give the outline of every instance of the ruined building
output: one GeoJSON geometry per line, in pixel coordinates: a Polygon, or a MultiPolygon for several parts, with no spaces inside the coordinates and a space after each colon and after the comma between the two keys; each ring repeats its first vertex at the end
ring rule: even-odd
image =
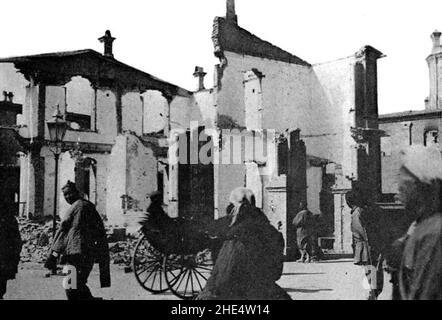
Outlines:
{"type": "Polygon", "coordinates": [[[381,52],[369,46],[365,46],[354,54],[338,60],[314,65],[257,37],[238,25],[238,21],[233,1],[227,1],[227,16],[214,19],[213,38],[215,54],[220,60],[215,72],[215,83],[212,94],[217,115],[217,129],[222,129],[226,126],[241,128],[261,134],[276,129],[276,139],[269,140],[266,157],[248,159],[246,154],[243,165],[220,165],[215,168],[215,182],[218,210],[223,210],[227,203],[227,195],[232,186],[244,184],[253,189],[258,196],[258,201],[275,226],[279,226],[286,237],[288,255],[294,247],[294,237],[291,222],[297,211],[300,200],[307,199],[309,207],[315,214],[322,213],[325,224],[322,236],[334,238],[334,249],[338,252],[351,252],[350,211],[345,202],[344,195],[355,183],[371,191],[374,200],[379,199],[381,191],[380,142],[380,132],[378,126],[377,85],[377,60],[383,56],[381,52]]]}
{"type": "MultiPolygon", "coordinates": [[[[0,89],[14,93],[16,103],[22,106],[23,112],[16,130],[22,141],[23,155],[20,159],[20,194],[21,212],[35,216],[52,214],[54,180],[75,180],[85,194],[108,219],[108,224],[127,225],[146,208],[146,194],[159,188],[165,192],[165,200],[170,216],[189,215],[212,219],[224,215],[230,191],[236,186],[247,186],[255,191],[258,206],[262,207],[274,225],[285,235],[288,256],[293,256],[296,248],[294,231],[290,225],[301,200],[307,199],[311,211],[323,216],[322,238],[337,252],[351,253],[350,211],[343,196],[355,183],[369,191],[375,201],[381,198],[380,132],[378,125],[377,84],[377,61],[383,54],[369,45],[346,57],[332,62],[312,64],[257,37],[239,25],[234,0],[227,0],[227,15],[214,20],[212,37],[215,56],[220,60],[215,69],[213,88],[204,88],[204,69],[196,66],[194,75],[198,80],[198,91],[190,92],[120,62],[112,54],[112,38],[109,32],[101,39],[105,44],[104,54],[89,50],[0,59],[0,89]],[[50,120],[58,105],[70,125],[65,140],[59,176],[54,178],[54,159],[47,146],[48,136],[45,122],[50,120]],[[178,155],[185,162],[173,160],[178,155]],[[210,161],[202,161],[202,154],[210,161]],[[183,140],[191,142],[181,146],[183,140]]],[[[67,207],[60,194],[59,213],[67,207]]]]}
{"type": "Polygon", "coordinates": [[[442,151],[441,135],[442,129],[442,47],[440,43],[441,32],[436,31],[431,34],[432,44],[432,50],[427,59],[429,69],[430,89],[429,97],[425,99],[425,109],[418,111],[409,111],[380,115],[379,120],[380,128],[386,132],[387,136],[382,138],[382,191],[391,198],[398,192],[397,185],[397,178],[400,159],[400,152],[404,147],[417,144],[429,146],[430,145],[435,145],[442,151]]]}
{"type": "MultiPolygon", "coordinates": [[[[20,213],[36,218],[53,214],[54,179],[58,178],[62,185],[68,180],[75,181],[85,196],[96,204],[99,212],[104,213],[111,224],[124,224],[123,213],[129,209],[145,208],[146,194],[164,185],[166,162],[161,160],[167,157],[167,149],[161,147],[161,138],[168,134],[171,110],[179,110],[173,114],[178,118],[184,102],[191,96],[189,92],[118,61],[114,57],[112,51],[113,37],[108,32],[99,40],[104,41],[104,54],[89,49],[70,52],[61,52],[0,59],[0,85],[2,89],[14,93],[15,105],[23,111],[17,122],[16,130],[23,152],[20,162],[20,213]],[[54,157],[49,148],[49,137],[46,122],[50,120],[58,107],[69,125],[64,141],[58,177],[54,177],[54,157]]],[[[67,206],[59,191],[59,211],[63,213],[67,206]]]]}

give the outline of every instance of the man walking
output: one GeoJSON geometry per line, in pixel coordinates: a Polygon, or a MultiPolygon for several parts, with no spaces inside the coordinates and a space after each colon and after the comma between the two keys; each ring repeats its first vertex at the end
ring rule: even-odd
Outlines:
{"type": "Polygon", "coordinates": [[[313,224],[313,214],[308,210],[306,201],[301,201],[300,206],[300,210],[295,217],[292,223],[296,230],[297,240],[297,244],[301,254],[301,258],[296,262],[302,262],[309,263],[311,258],[312,252],[312,246],[313,224]]]}
{"type": "Polygon", "coordinates": [[[69,181],[62,189],[65,199],[71,206],[62,221],[54,242],[52,248],[52,254],[45,266],[53,271],[55,258],[62,254],[61,262],[67,265],[70,272],[75,273],[70,279],[76,279],[76,283],[71,283],[65,287],[66,293],[68,300],[89,300],[94,299],[87,285],[87,280],[95,262],[98,262],[100,266],[100,276],[101,288],[110,287],[109,256],[109,252],[104,225],[102,220],[92,203],[82,198],[74,183],[69,181]]]}
{"type": "Polygon", "coordinates": [[[382,265],[383,257],[382,253],[387,243],[385,239],[384,226],[381,225],[381,209],[368,201],[361,190],[356,189],[346,193],[346,201],[351,210],[351,230],[353,234],[354,250],[354,264],[363,266],[370,290],[368,300],[376,300],[380,293],[382,292],[384,279],[382,265]]]}

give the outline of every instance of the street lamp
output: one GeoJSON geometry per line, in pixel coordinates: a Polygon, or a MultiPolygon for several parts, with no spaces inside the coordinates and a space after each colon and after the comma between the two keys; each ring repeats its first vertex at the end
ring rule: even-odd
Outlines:
{"type": "Polygon", "coordinates": [[[47,125],[51,144],[53,148],[50,149],[54,155],[55,163],[54,203],[53,214],[53,236],[55,240],[56,228],[57,204],[58,175],[58,163],[59,157],[62,151],[62,143],[68,126],[61,113],[57,104],[57,109],[53,116],[53,121],[47,121],[47,125]]]}

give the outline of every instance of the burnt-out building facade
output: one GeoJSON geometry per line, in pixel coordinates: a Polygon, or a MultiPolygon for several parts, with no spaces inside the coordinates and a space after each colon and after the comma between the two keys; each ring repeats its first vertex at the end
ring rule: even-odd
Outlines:
{"type": "Polygon", "coordinates": [[[380,132],[378,124],[377,87],[377,61],[384,54],[370,46],[365,46],[348,57],[324,63],[312,64],[256,36],[239,25],[234,1],[227,1],[226,17],[215,17],[212,37],[215,53],[220,62],[215,68],[214,87],[200,94],[211,94],[215,118],[211,124],[217,134],[213,141],[223,140],[214,155],[220,159],[214,165],[215,214],[219,216],[224,214],[230,191],[237,186],[251,187],[257,197],[257,203],[264,211],[274,225],[282,231],[286,240],[287,255],[292,256],[295,251],[295,236],[291,222],[298,210],[300,201],[307,200],[310,210],[321,217],[324,224],[321,236],[333,243],[330,248],[339,253],[352,253],[352,238],[350,228],[350,211],[345,202],[344,195],[356,184],[365,189],[376,202],[381,196],[380,132]],[[240,140],[241,161],[233,163],[225,160],[234,152],[234,147],[225,143],[239,136],[240,140]]]}
{"type": "MultiPolygon", "coordinates": [[[[7,101],[1,102],[2,111],[20,108],[21,115],[18,120],[11,118],[11,130],[20,138],[22,150],[21,157],[16,160],[20,167],[19,174],[20,191],[18,196],[22,215],[36,218],[50,216],[53,211],[55,178],[61,186],[68,180],[75,181],[80,190],[86,197],[97,205],[98,210],[112,225],[125,225],[125,212],[145,209],[146,195],[164,185],[167,175],[161,175],[166,167],[160,159],[167,158],[167,148],[164,144],[169,128],[170,110],[182,108],[181,104],[191,95],[187,91],[116,60],[112,53],[112,36],[107,31],[105,36],[99,39],[105,44],[104,54],[88,49],[69,52],[61,52],[0,59],[1,89],[14,95],[17,105],[7,101]],[[54,157],[51,151],[47,123],[59,109],[69,126],[63,142],[59,165],[59,173],[56,177],[54,157]]],[[[58,189],[57,193],[59,210],[61,215],[68,206],[58,189]]]]}
{"type": "MultiPolygon", "coordinates": [[[[214,18],[212,37],[215,55],[220,61],[215,67],[213,88],[204,88],[204,69],[196,66],[194,74],[198,82],[198,90],[190,92],[118,61],[112,54],[113,37],[108,33],[100,39],[105,45],[104,55],[91,49],[0,59],[0,89],[13,93],[22,106],[22,115],[15,131],[24,139],[23,154],[20,158],[20,200],[25,215],[44,216],[53,213],[54,179],[76,181],[80,188],[112,225],[130,225],[147,207],[146,193],[162,189],[169,216],[197,215],[212,219],[224,216],[231,190],[241,185],[254,190],[258,206],[262,208],[271,221],[284,235],[288,256],[294,257],[296,249],[295,234],[291,224],[301,200],[307,200],[310,210],[321,217],[324,225],[320,235],[332,244],[328,247],[338,253],[352,253],[350,211],[343,196],[356,184],[366,189],[375,201],[381,198],[380,133],[378,121],[377,88],[377,60],[383,56],[381,52],[368,45],[341,59],[324,63],[312,64],[254,35],[239,25],[234,0],[227,0],[226,16],[214,18]],[[49,149],[46,123],[58,108],[70,125],[65,138],[58,177],[54,172],[54,158],[49,149]]],[[[58,191],[60,214],[67,206],[58,191]]]]}

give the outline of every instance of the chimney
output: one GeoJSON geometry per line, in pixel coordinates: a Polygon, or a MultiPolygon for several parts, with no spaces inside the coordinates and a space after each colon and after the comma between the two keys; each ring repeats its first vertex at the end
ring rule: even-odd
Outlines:
{"type": "Polygon", "coordinates": [[[204,77],[205,77],[207,73],[205,72],[204,71],[203,67],[196,66],[193,75],[196,79],[198,76],[199,81],[198,82],[198,91],[204,90],[205,89],[204,82],[204,77]]]}
{"type": "Polygon", "coordinates": [[[432,54],[442,52],[440,42],[440,38],[442,33],[437,30],[436,30],[432,33],[431,38],[433,42],[433,45],[432,54]]]}
{"type": "Polygon", "coordinates": [[[111,36],[111,32],[108,30],[106,30],[105,35],[99,38],[98,40],[102,43],[104,42],[104,54],[105,56],[113,58],[113,41],[117,38],[115,38],[111,36]]]}
{"type": "Polygon", "coordinates": [[[227,8],[226,14],[226,18],[227,22],[233,23],[236,24],[238,23],[238,20],[235,9],[235,0],[227,0],[226,5],[226,10],[227,8]]]}

